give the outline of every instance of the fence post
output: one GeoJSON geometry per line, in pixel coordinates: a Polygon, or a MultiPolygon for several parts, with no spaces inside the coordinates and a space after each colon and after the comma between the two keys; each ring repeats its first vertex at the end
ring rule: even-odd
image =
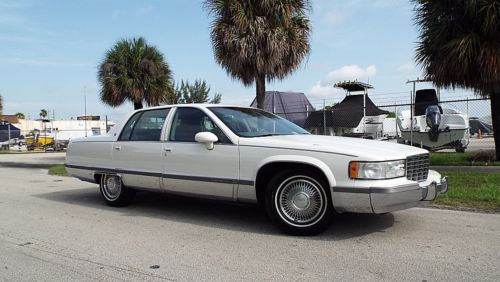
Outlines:
{"type": "Polygon", "coordinates": [[[11,130],[10,123],[8,123],[8,151],[10,151],[11,135],[11,130]]]}
{"type": "Polygon", "coordinates": [[[275,110],[275,94],[276,94],[274,90],[272,93],[272,112],[274,115],[276,111],[275,110]]]}
{"type": "Polygon", "coordinates": [[[396,139],[399,139],[398,129],[397,116],[398,116],[396,103],[396,101],[394,105],[395,121],[396,137],[396,139]]]}
{"type": "Polygon", "coordinates": [[[325,103],[325,99],[323,99],[323,123],[324,135],[326,135],[326,112],[325,103]]]}
{"type": "Polygon", "coordinates": [[[466,100],[466,113],[468,117],[469,115],[469,100],[467,95],[466,100]]]}

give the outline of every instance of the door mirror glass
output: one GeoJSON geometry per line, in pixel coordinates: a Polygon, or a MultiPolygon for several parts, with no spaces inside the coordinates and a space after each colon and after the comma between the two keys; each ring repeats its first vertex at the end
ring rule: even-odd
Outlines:
{"type": "Polygon", "coordinates": [[[204,143],[209,151],[214,149],[214,143],[218,141],[218,139],[216,135],[210,132],[200,132],[195,135],[195,141],[200,143],[204,143]]]}

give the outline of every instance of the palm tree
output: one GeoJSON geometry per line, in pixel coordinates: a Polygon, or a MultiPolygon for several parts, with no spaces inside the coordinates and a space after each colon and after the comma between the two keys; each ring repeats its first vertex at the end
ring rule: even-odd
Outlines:
{"type": "Polygon", "coordinates": [[[264,108],[265,83],[277,79],[283,79],[289,74],[298,68],[301,62],[310,52],[309,40],[311,32],[311,25],[306,13],[310,7],[309,0],[220,0],[205,0],[204,4],[209,13],[213,16],[211,38],[216,61],[223,67],[232,78],[241,80],[245,86],[251,86],[255,81],[256,87],[256,96],[258,108],[264,108]]]}
{"type": "Polygon", "coordinates": [[[460,87],[473,89],[477,94],[491,98],[491,108],[496,154],[496,159],[500,161],[500,20],[500,2],[496,0],[459,0],[455,1],[443,0],[411,0],[416,4],[415,11],[415,21],[420,30],[419,39],[416,50],[416,61],[423,66],[425,74],[439,87],[451,88],[460,87]]]}
{"type": "Polygon", "coordinates": [[[43,109],[41,109],[39,115],[41,119],[45,119],[45,116],[46,118],[48,114],[47,110],[43,109]]]}
{"type": "Polygon", "coordinates": [[[127,100],[134,104],[134,109],[141,109],[144,103],[149,106],[157,106],[164,102],[166,95],[173,90],[171,79],[171,71],[168,64],[165,61],[163,54],[153,46],[149,46],[144,38],[141,37],[130,40],[120,40],[111,49],[107,51],[104,59],[100,65],[98,73],[98,79],[102,87],[100,93],[100,97],[103,102],[113,107],[119,106],[127,100]]]}
{"type": "Polygon", "coordinates": [[[15,114],[18,119],[25,119],[25,115],[23,113],[19,112],[15,114]]]}
{"type": "MultiPolygon", "coordinates": [[[[3,98],[1,94],[0,97],[0,119],[3,114],[3,98]]],[[[1,122],[1,118],[0,120],[1,122]]]]}

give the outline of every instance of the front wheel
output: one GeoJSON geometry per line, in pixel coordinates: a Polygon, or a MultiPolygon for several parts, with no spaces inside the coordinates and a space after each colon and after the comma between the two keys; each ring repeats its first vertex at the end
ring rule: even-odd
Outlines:
{"type": "Polygon", "coordinates": [[[329,226],[330,220],[333,213],[333,209],[327,187],[329,187],[323,177],[313,172],[293,170],[295,171],[286,171],[278,174],[270,181],[266,191],[266,209],[270,217],[284,232],[294,235],[314,235],[322,232],[329,226]]]}
{"type": "Polygon", "coordinates": [[[129,205],[133,200],[135,196],[135,190],[125,187],[120,177],[116,175],[102,175],[100,181],[100,191],[102,196],[106,202],[110,206],[117,207],[129,205]]]}

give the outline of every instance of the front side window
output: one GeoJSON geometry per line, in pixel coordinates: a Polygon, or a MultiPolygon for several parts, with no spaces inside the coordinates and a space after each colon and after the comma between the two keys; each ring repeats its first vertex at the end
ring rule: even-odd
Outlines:
{"type": "Polygon", "coordinates": [[[131,118],[126,124],[122,133],[119,140],[124,141],[160,141],[161,135],[161,131],[166,118],[170,109],[169,108],[165,109],[162,109],[145,111],[138,113],[131,118]]]}
{"type": "Polygon", "coordinates": [[[210,107],[209,109],[236,134],[241,137],[259,137],[275,135],[286,135],[309,134],[307,131],[291,122],[278,116],[261,110],[250,108],[226,107],[210,107]]]}
{"type": "Polygon", "coordinates": [[[186,142],[195,142],[195,135],[200,132],[213,132],[219,139],[218,143],[230,143],[229,139],[225,135],[219,127],[201,110],[194,108],[178,108],[173,119],[169,141],[186,142]]]}

